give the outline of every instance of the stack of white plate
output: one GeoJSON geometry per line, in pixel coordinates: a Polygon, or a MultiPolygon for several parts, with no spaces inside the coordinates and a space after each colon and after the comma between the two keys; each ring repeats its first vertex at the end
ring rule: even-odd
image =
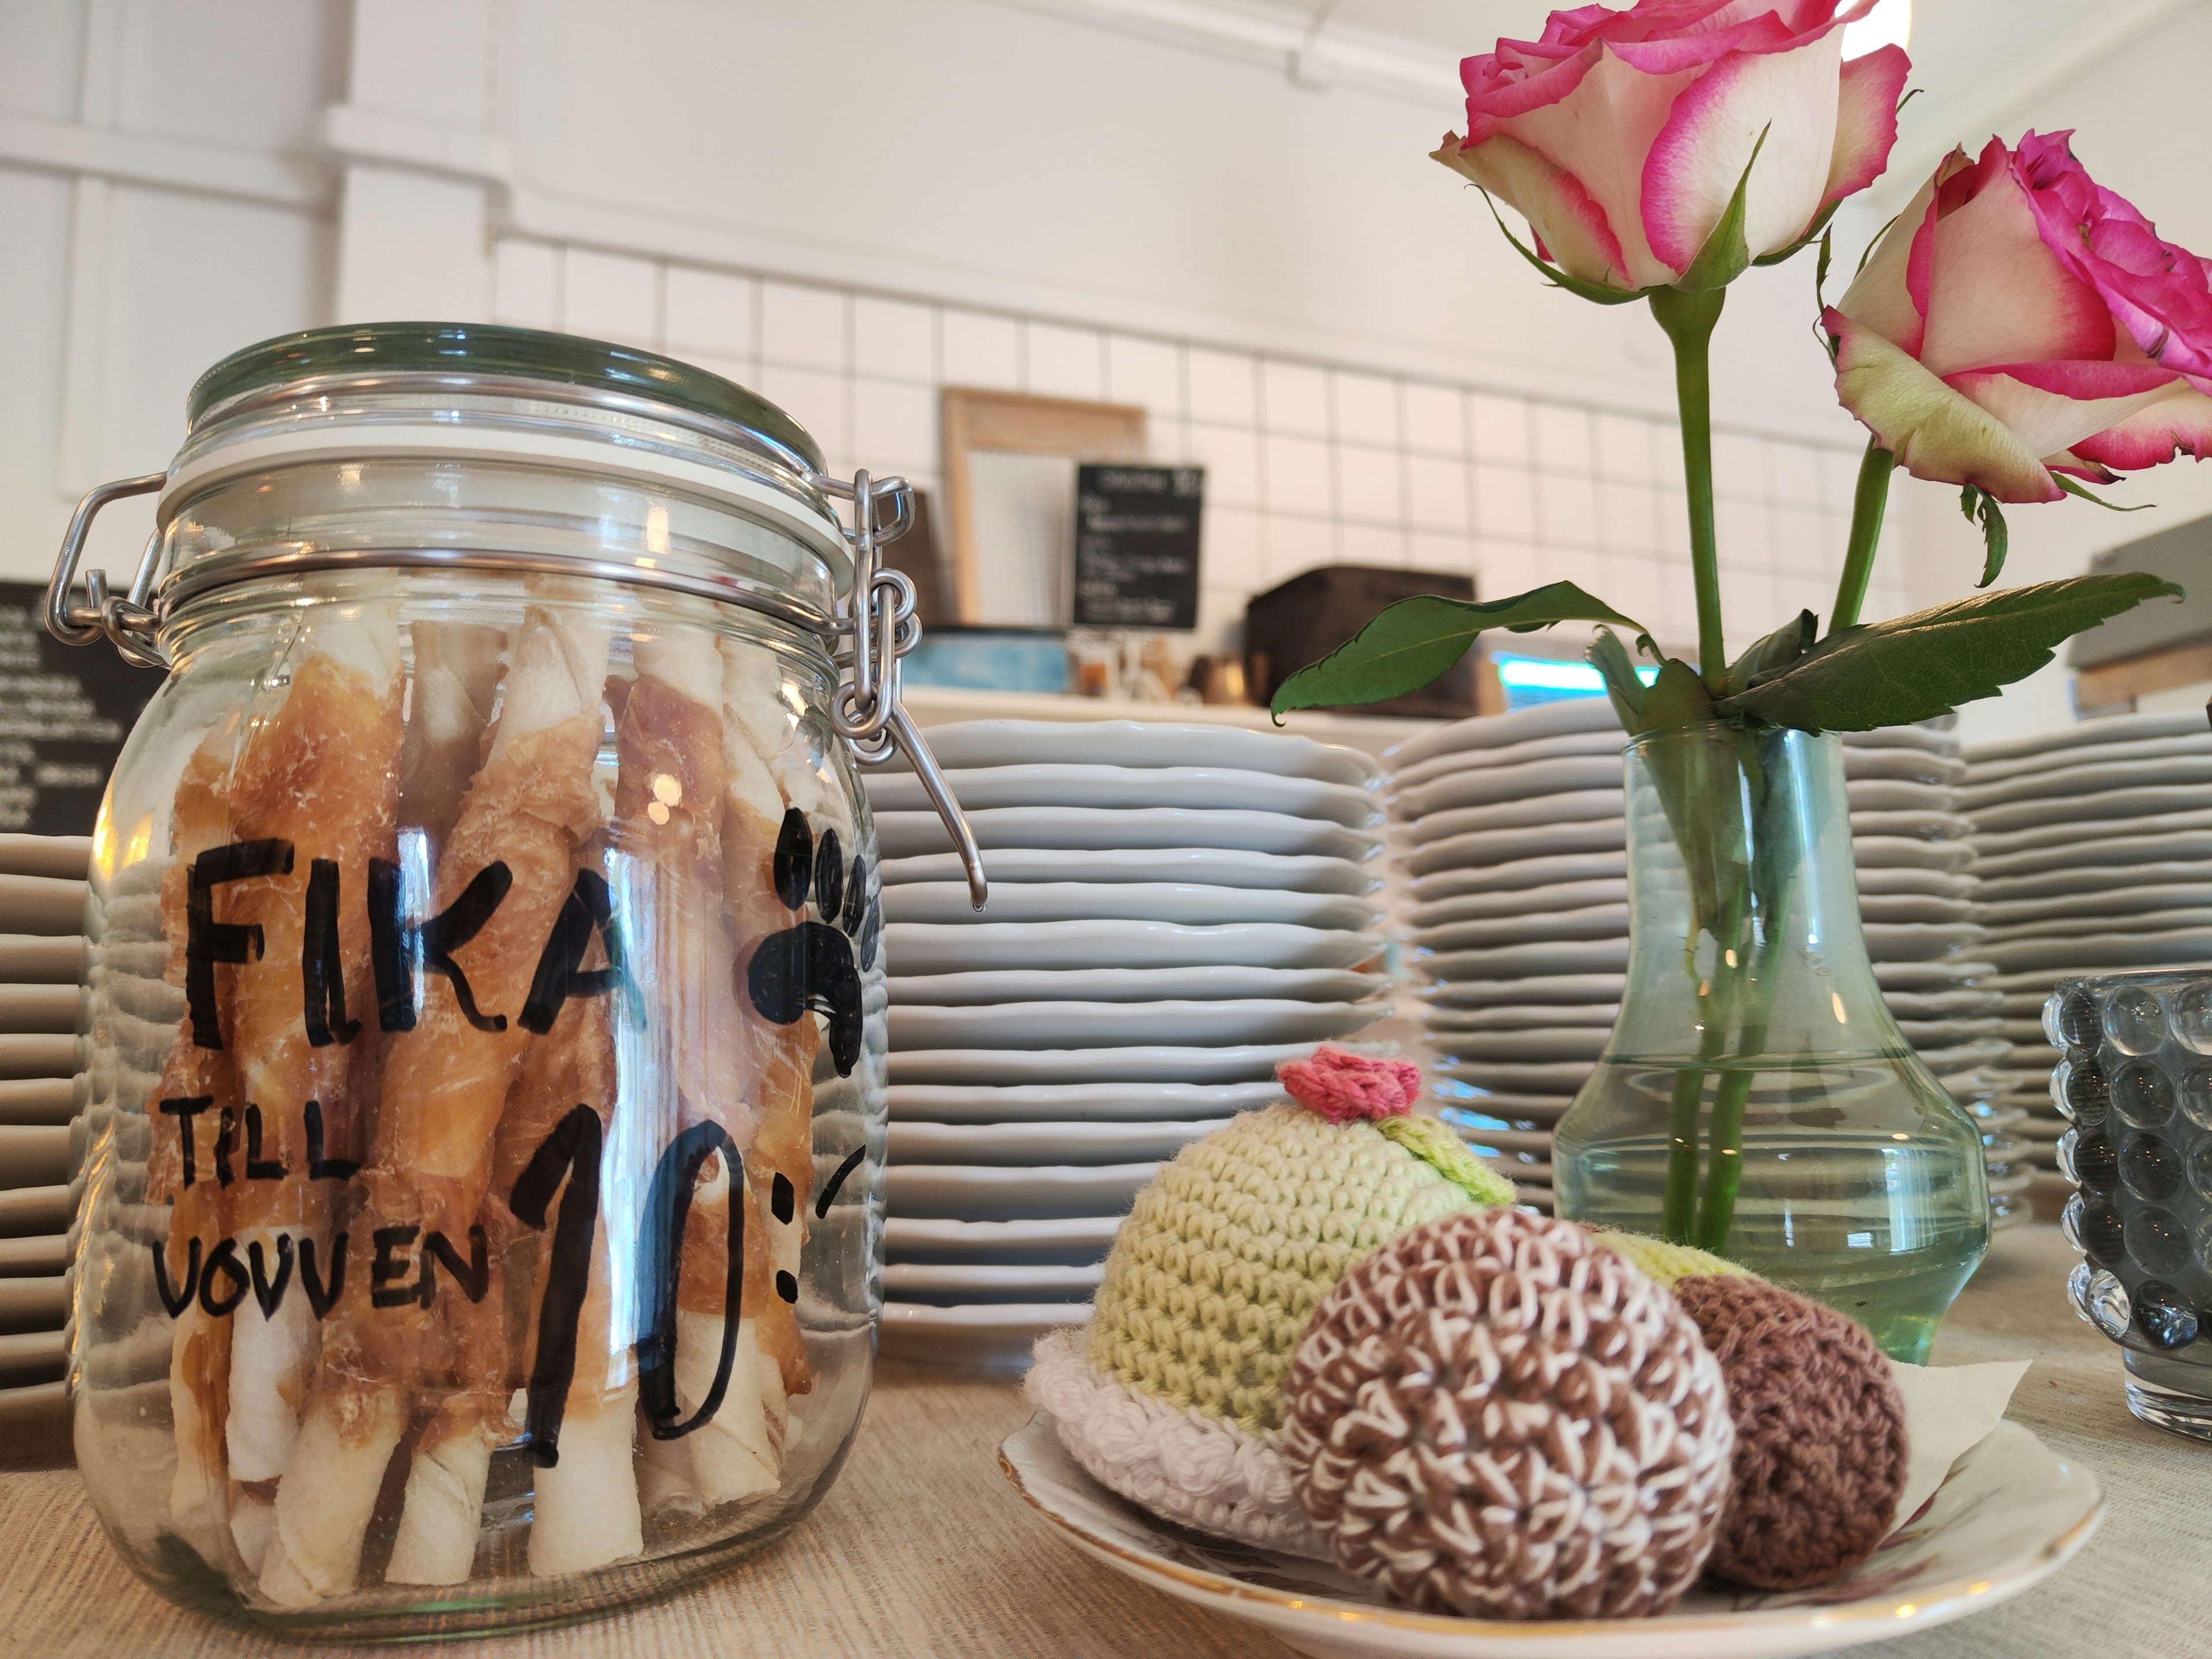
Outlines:
{"type": "MultiPolygon", "coordinates": [[[[1623,991],[1629,924],[1620,726],[1606,700],[1589,697],[1456,723],[1411,740],[1389,753],[1395,834],[1410,886],[1405,920],[1414,965],[1435,981],[1422,992],[1440,1103],[1472,1146],[1493,1155],[1533,1205],[1551,1201],[1551,1133],[1602,1048],[1623,991]]],[[[1845,767],[1867,943],[1882,988],[1907,1038],[1958,1098],[1984,1118],[1996,1209],[2005,1218],[2027,1213],[2023,1146],[1988,1103],[2008,1045],[1998,1029],[1996,994],[1982,983],[1995,971],[1979,955],[1966,822],[1954,809],[1964,768],[1949,734],[1915,726],[1846,735],[1845,767]]]]}
{"type": "Polygon", "coordinates": [[[1380,885],[1379,770],[1365,755],[1296,737],[1200,725],[988,720],[935,727],[927,734],[982,849],[991,890],[988,909],[975,913],[945,832],[911,772],[869,777],[882,865],[890,1053],[884,1352],[968,1363],[1020,1363],[1040,1332],[1084,1319],[1117,1222],[1162,1162],[1236,1113],[1278,1099],[1277,1063],[1359,1030],[1391,1012],[1373,892],[1380,885]]]}
{"type": "Polygon", "coordinates": [[[66,1422],[64,1376],[71,1218],[71,1128],[80,978],[85,958],[84,923],[88,840],[0,834],[0,1445],[27,1446],[52,1441],[66,1422]]]}
{"type": "Polygon", "coordinates": [[[2048,1095],[2049,1055],[2039,1018],[2044,1001],[2059,978],[2127,969],[2200,963],[2212,959],[2212,732],[2201,713],[2124,716],[2089,720],[2042,734],[1990,744],[1971,750],[1964,805],[1975,824],[1973,870],[1980,880],[1980,918],[1990,932],[1983,953],[1997,967],[2003,1034],[2020,1045],[1996,1103],[2024,1113],[2033,1156],[2045,1172],[2055,1169],[2055,1144],[2064,1126],[2048,1095]]]}

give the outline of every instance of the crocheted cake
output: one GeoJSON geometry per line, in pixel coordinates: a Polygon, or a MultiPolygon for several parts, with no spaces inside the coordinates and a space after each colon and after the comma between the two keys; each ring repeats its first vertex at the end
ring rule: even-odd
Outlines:
{"type": "Polygon", "coordinates": [[[1324,1046],[1310,1060],[1285,1064],[1279,1074],[1297,1103],[1249,1113],[1186,1148],[1141,1192],[1116,1235],[1088,1328],[1042,1338],[1026,1385],[1031,1400],[1054,1414],[1064,1445],[1092,1476],[1127,1498],[1179,1523],[1260,1546],[1318,1557],[1328,1553],[1298,1504],[1279,1452],[1283,1377],[1310,1316],[1349,1267],[1409,1228],[1447,1214],[1513,1202],[1510,1184],[1469,1153],[1442,1122],[1409,1115],[1419,1074],[1411,1063],[1367,1059],[1324,1046]]]}
{"type": "Polygon", "coordinates": [[[1451,1216],[1412,1230],[1356,1265],[1323,1301],[1297,1350],[1285,1388],[1287,1417],[1281,1445],[1297,1492],[1343,1567],[1424,1610],[1491,1619],[1622,1618],[1662,1613],[1695,1581],[1714,1545],[1729,1488],[1733,1430],[1720,1369],[1687,1315],[1621,1252],[1569,1222],[1500,1210],[1451,1216]]]}

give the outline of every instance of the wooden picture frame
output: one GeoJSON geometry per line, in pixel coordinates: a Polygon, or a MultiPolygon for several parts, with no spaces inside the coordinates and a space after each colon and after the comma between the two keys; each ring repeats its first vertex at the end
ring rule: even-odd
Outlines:
{"type": "Polygon", "coordinates": [[[957,622],[975,626],[985,620],[975,550],[975,496],[969,457],[977,450],[1064,456],[1078,460],[1142,460],[1147,458],[1146,415],[1143,407],[950,386],[943,390],[941,409],[947,535],[954,613],[957,622]]]}

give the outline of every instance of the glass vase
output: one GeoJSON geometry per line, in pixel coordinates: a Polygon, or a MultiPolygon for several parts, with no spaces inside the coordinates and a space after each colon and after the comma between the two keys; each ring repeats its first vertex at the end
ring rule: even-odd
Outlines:
{"type": "Polygon", "coordinates": [[[1892,1358],[1924,1362],[1936,1324],[1988,1247],[1989,1212],[1983,1153],[1974,1122],[1915,1055],[1891,1018],[1866,957],[1839,744],[1835,736],[1709,724],[1653,732],[1629,743],[1625,757],[1632,945],[1620,1012],[1601,1057],[1556,1131],[1556,1200],[1563,1217],[1697,1244],[1844,1312],[1864,1325],[1892,1358]]]}

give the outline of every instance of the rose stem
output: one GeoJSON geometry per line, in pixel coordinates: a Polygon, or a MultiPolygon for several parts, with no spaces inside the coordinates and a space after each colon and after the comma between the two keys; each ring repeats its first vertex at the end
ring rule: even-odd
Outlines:
{"type": "Polygon", "coordinates": [[[1699,669],[1708,686],[1718,690],[1726,668],[1715,536],[1711,425],[1709,343],[1725,298],[1725,289],[1687,289],[1661,288],[1650,293],[1651,312],[1673,343],[1675,359],[1677,397],[1682,434],[1691,546],[1698,618],[1699,669]]]}
{"type": "Polygon", "coordinates": [[[1895,459],[1893,453],[1870,440],[1858,475],[1848,549],[1827,631],[1832,635],[1856,623],[1871,574],[1895,459]]]}

